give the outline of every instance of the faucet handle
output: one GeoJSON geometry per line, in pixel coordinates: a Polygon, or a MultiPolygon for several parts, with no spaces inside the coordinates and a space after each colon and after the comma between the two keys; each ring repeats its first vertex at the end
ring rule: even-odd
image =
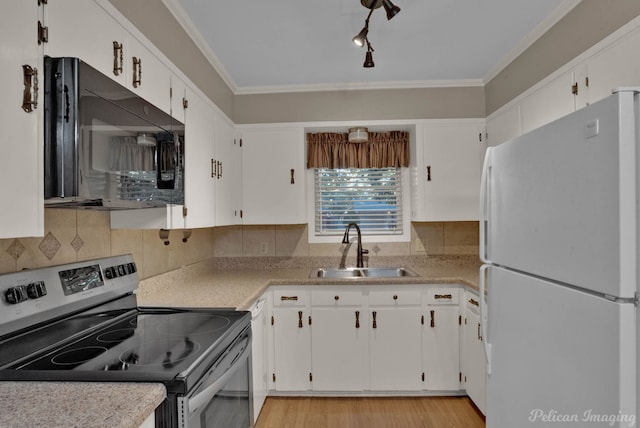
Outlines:
{"type": "Polygon", "coordinates": [[[362,254],[369,254],[369,250],[367,249],[362,249],[362,254]]]}

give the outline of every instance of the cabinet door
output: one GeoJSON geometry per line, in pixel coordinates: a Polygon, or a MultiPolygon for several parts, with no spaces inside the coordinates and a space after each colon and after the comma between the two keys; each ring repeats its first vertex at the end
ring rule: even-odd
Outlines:
{"type": "Polygon", "coordinates": [[[587,60],[588,75],[589,79],[588,96],[589,104],[611,95],[613,89],[628,86],[640,86],[640,58],[635,53],[640,47],[640,29],[636,29],[617,42],[587,60]]]}
{"type": "Polygon", "coordinates": [[[127,39],[128,47],[127,52],[128,56],[125,56],[125,67],[127,83],[127,87],[153,105],[167,113],[171,113],[171,73],[167,66],[151,52],[145,46],[143,42],[130,35],[127,39]]]}
{"type": "Polygon", "coordinates": [[[48,2],[45,8],[45,14],[46,24],[49,29],[49,41],[45,45],[45,53],[52,57],[76,57],[81,59],[104,74],[124,85],[126,84],[126,69],[131,65],[124,62],[128,56],[128,33],[113,17],[92,0],[74,2],[72,6],[70,2],[48,2]],[[114,43],[118,46],[114,50],[114,43]]]}
{"type": "Polygon", "coordinates": [[[308,292],[291,288],[273,290],[273,317],[272,321],[273,343],[273,363],[274,371],[272,377],[272,384],[277,391],[303,391],[311,389],[311,342],[310,317],[310,307],[308,303],[308,292]]]}
{"type": "Polygon", "coordinates": [[[523,134],[568,114],[575,111],[575,100],[572,90],[575,80],[573,71],[567,71],[544,85],[523,99],[521,103],[521,130],[523,134]]]}
{"type": "Polygon", "coordinates": [[[443,391],[460,389],[460,370],[459,355],[460,345],[459,332],[460,328],[459,321],[459,308],[456,304],[449,306],[428,306],[423,329],[423,350],[425,370],[425,389],[443,391]]]}
{"type": "MultiPolygon", "coordinates": [[[[467,309],[465,312],[464,337],[463,341],[464,351],[464,374],[463,378],[467,394],[473,401],[480,411],[485,412],[486,402],[486,362],[480,329],[480,316],[476,311],[467,309]]],[[[472,298],[477,302],[477,295],[468,295],[468,298],[472,298]]]]}
{"type": "Polygon", "coordinates": [[[313,390],[318,391],[360,391],[368,389],[369,371],[368,320],[367,313],[363,306],[364,295],[360,291],[328,290],[313,290],[312,295],[312,356],[313,390]]]}
{"type": "Polygon", "coordinates": [[[215,111],[194,92],[188,89],[187,93],[188,107],[185,112],[185,205],[187,212],[185,219],[185,227],[192,228],[211,227],[215,225],[215,160],[214,149],[215,127],[215,111]]]}
{"type": "Polygon", "coordinates": [[[421,332],[421,309],[417,307],[405,307],[381,308],[371,307],[369,323],[370,331],[370,356],[371,390],[405,391],[422,389],[422,361],[420,336],[421,332]]]}
{"type": "Polygon", "coordinates": [[[0,214],[0,238],[5,238],[43,235],[44,229],[43,192],[43,97],[43,73],[41,48],[38,47],[36,31],[40,10],[36,1],[20,1],[11,3],[0,18],[0,29],[3,47],[0,57],[0,83],[3,95],[0,104],[0,115],[3,119],[3,129],[0,145],[2,152],[0,159],[0,195],[4,201],[0,214]],[[30,92],[32,98],[38,101],[31,112],[26,112],[21,108],[23,104],[24,78],[23,65],[27,65],[36,71],[39,87],[38,93],[30,92]]]}
{"type": "Polygon", "coordinates": [[[484,151],[484,120],[478,121],[453,121],[425,124],[420,128],[421,142],[418,147],[418,190],[423,198],[414,209],[414,221],[465,221],[478,219],[479,194],[482,159],[484,151]]]}
{"type": "Polygon", "coordinates": [[[239,142],[235,137],[235,130],[233,124],[227,119],[216,113],[215,139],[216,183],[216,225],[219,226],[238,224],[240,220],[239,213],[241,200],[242,186],[241,161],[239,146],[239,142]]]}
{"type": "Polygon", "coordinates": [[[520,116],[520,105],[518,104],[512,106],[487,120],[486,128],[487,132],[487,146],[495,146],[510,140],[520,135],[521,135],[520,116]]]}
{"type": "Polygon", "coordinates": [[[303,159],[304,141],[302,128],[269,128],[265,129],[247,129],[242,131],[242,200],[243,224],[300,224],[306,222],[305,209],[304,163],[303,159]]]}

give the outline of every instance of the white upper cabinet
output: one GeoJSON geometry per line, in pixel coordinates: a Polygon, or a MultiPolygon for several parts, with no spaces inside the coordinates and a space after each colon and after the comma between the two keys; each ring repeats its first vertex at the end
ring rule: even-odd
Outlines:
{"type": "Polygon", "coordinates": [[[640,29],[635,29],[623,37],[617,42],[588,59],[586,63],[588,74],[588,102],[591,103],[606,97],[611,94],[613,89],[620,87],[636,86],[640,86],[640,57],[636,54],[640,46],[640,29]]]}
{"type": "Polygon", "coordinates": [[[521,123],[520,104],[509,107],[492,116],[486,123],[487,139],[487,146],[495,146],[521,135],[521,123]]]}
{"type": "Polygon", "coordinates": [[[193,228],[210,227],[215,225],[216,184],[215,137],[215,113],[212,107],[192,90],[187,89],[188,106],[185,111],[185,205],[186,209],[185,228],[193,228]]]}
{"type": "Polygon", "coordinates": [[[417,135],[415,188],[412,212],[412,221],[466,221],[478,219],[480,179],[484,147],[484,119],[460,119],[445,121],[435,121],[419,125],[417,135]]]}
{"type": "Polygon", "coordinates": [[[555,78],[538,89],[521,101],[521,132],[525,133],[570,113],[575,110],[575,100],[572,92],[572,88],[575,83],[575,79],[573,71],[568,71],[555,78]]]}
{"type": "Polygon", "coordinates": [[[217,226],[233,225],[240,223],[240,210],[242,187],[241,154],[239,140],[235,134],[235,128],[232,122],[218,112],[215,117],[215,153],[216,195],[215,214],[217,226]]]}
{"type": "Polygon", "coordinates": [[[242,224],[297,224],[306,223],[305,203],[304,136],[302,127],[266,128],[246,128],[242,130],[242,224]]]}
{"type": "Polygon", "coordinates": [[[45,9],[45,17],[48,30],[48,41],[45,45],[45,54],[54,57],[77,57],[125,86],[146,100],[167,113],[171,110],[170,101],[171,71],[147,46],[151,44],[140,34],[130,32],[103,7],[112,10],[110,4],[104,4],[104,7],[92,0],[74,2],[73,7],[64,2],[49,2],[45,9]]]}
{"type": "Polygon", "coordinates": [[[37,35],[38,21],[42,22],[42,10],[36,1],[11,2],[10,11],[6,10],[0,17],[0,31],[3,48],[0,57],[0,80],[3,93],[0,104],[0,114],[3,119],[3,129],[0,145],[2,152],[0,159],[0,194],[4,204],[0,212],[0,238],[35,236],[42,236],[44,231],[43,184],[43,85],[42,50],[38,43],[37,35]],[[26,94],[26,102],[34,101],[38,104],[24,104],[26,94]],[[26,80],[30,80],[31,84],[27,85],[26,80]],[[25,78],[25,71],[30,75],[25,78]]]}

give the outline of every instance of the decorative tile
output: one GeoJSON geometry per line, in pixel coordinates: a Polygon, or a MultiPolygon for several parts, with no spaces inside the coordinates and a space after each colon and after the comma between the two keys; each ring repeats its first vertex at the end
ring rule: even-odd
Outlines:
{"type": "Polygon", "coordinates": [[[84,244],[84,242],[80,236],[76,234],[76,235],[72,241],[71,240],[71,245],[77,253],[80,249],[81,249],[84,244]]]}
{"type": "Polygon", "coordinates": [[[17,239],[14,239],[13,241],[7,249],[7,253],[9,253],[14,260],[16,260],[23,254],[26,249],[22,243],[17,239]]]}
{"type": "Polygon", "coordinates": [[[376,244],[372,249],[373,252],[377,255],[381,250],[381,248],[376,244]]]}
{"type": "Polygon", "coordinates": [[[61,246],[60,242],[57,239],[50,231],[42,241],[39,246],[40,251],[50,260],[56,255],[61,246]]]}

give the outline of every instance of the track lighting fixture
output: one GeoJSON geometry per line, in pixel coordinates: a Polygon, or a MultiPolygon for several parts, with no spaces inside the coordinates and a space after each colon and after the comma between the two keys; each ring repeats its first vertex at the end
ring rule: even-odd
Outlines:
{"type": "Polygon", "coordinates": [[[363,65],[364,68],[372,68],[376,65],[375,64],[373,60],[372,53],[374,51],[367,38],[367,51],[365,57],[365,61],[363,65]]]}
{"type": "Polygon", "coordinates": [[[366,43],[367,47],[367,50],[363,67],[367,68],[371,68],[375,66],[372,55],[373,49],[368,39],[369,23],[370,18],[373,11],[381,6],[385,8],[387,19],[390,20],[402,9],[395,5],[389,0],[360,0],[362,5],[370,10],[365,20],[365,25],[361,31],[352,39],[353,43],[359,47],[363,47],[366,43]]]}

